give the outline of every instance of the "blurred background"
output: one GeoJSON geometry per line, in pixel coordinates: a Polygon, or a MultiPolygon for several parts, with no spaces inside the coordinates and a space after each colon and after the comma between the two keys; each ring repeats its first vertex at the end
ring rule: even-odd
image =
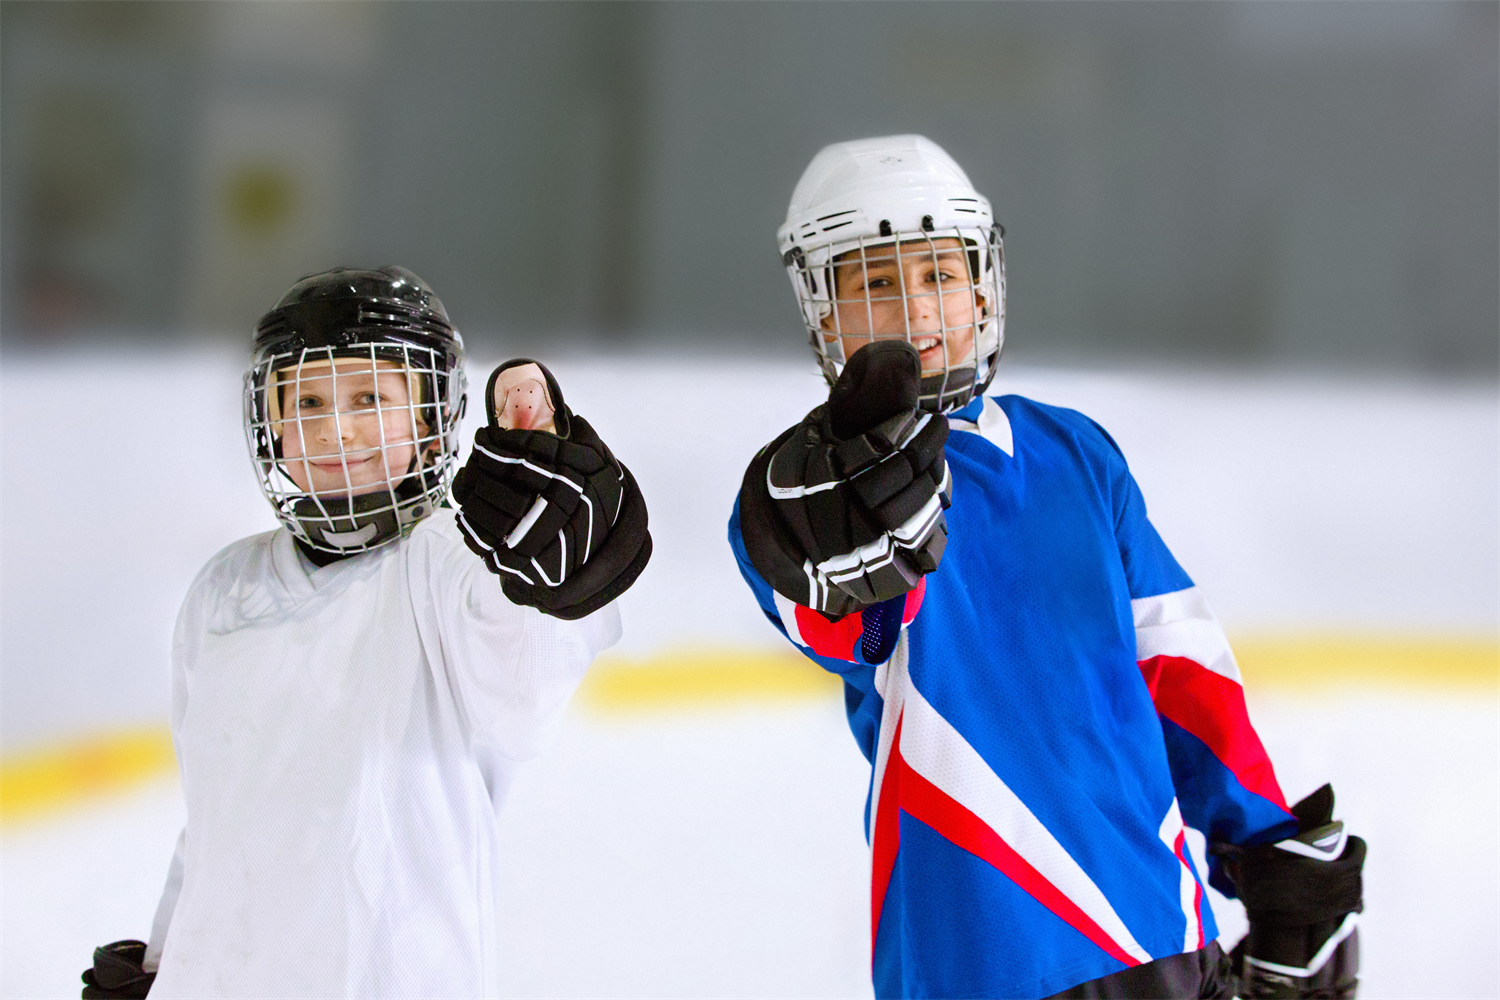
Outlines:
{"type": "Polygon", "coordinates": [[[240,338],[295,277],[337,261],[402,261],[438,288],[473,347],[539,340],[797,349],[773,240],[792,186],[814,152],[829,141],[912,130],[931,136],[963,163],[1006,227],[1012,288],[1012,348],[1017,358],[1144,358],[1491,373],[1497,364],[1496,11],[1494,3],[1123,4],[429,3],[7,3],[3,6],[3,330],[6,347],[95,339],[240,338]]]}
{"type": "MultiPolygon", "coordinates": [[[[182,812],[165,725],[171,621],[196,568],[232,539],[275,526],[244,456],[238,384],[253,323],[299,275],[338,264],[409,266],[436,288],[469,344],[471,384],[507,356],[539,355],[639,478],[651,503],[657,555],[623,604],[628,634],[588,680],[554,747],[518,785],[506,813],[505,990],[512,996],[868,996],[867,865],[860,814],[869,772],[843,722],[837,688],[789,657],[738,579],[722,532],[745,460],[822,396],[773,241],[793,185],[814,152],[831,141],[911,131],[929,135],[959,159],[1006,227],[1010,315],[997,390],[1086,410],[1125,448],[1163,535],[1208,594],[1237,645],[1253,713],[1291,798],[1332,779],[1349,822],[1370,841],[1365,996],[1487,996],[1500,976],[1496,958],[1500,627],[1500,7],[1492,2],[1184,3],[60,3],[7,0],[0,4],[0,898],[0,994],[69,996],[94,945],[146,932],[182,812]]],[[[1215,899],[1229,941],[1244,928],[1235,903],[1215,899]]]]}

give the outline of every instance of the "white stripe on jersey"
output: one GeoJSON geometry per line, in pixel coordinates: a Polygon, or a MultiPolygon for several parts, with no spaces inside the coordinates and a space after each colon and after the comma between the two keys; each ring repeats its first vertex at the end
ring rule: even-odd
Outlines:
{"type": "Polygon", "coordinates": [[[1186,658],[1236,683],[1241,683],[1241,676],[1222,628],[1198,588],[1194,586],[1175,592],[1132,600],[1131,604],[1135,625],[1138,662],[1157,656],[1166,656],[1186,658]]]}

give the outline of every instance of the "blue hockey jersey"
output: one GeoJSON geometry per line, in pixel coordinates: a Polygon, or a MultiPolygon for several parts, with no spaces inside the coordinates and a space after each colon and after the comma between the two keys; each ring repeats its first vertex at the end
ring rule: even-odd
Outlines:
{"type": "Polygon", "coordinates": [[[1217,620],[1147,519],[1144,501],[1116,444],[1098,425],[1076,412],[1007,396],[978,399],[951,417],[946,459],[954,481],[945,556],[916,592],[834,622],[775,593],[750,564],[734,509],[728,534],[743,573],[767,617],[810,657],[843,679],[850,727],[873,768],[866,820],[872,855],[871,906],[874,985],[879,997],[1042,997],[1134,965],[1201,948],[1218,935],[1200,876],[1185,845],[1185,822],[1217,842],[1256,843],[1296,832],[1268,758],[1248,719],[1237,667],[1217,620]]]}

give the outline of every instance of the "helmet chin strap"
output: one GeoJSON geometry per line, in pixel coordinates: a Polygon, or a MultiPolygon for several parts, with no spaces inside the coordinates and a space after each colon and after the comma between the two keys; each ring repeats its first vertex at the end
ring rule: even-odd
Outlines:
{"type": "Polygon", "coordinates": [[[977,370],[973,365],[967,365],[950,368],[946,371],[922,377],[919,384],[919,390],[922,409],[937,413],[946,412],[945,399],[958,395],[968,395],[974,386],[977,370]]]}
{"type": "MultiPolygon", "coordinates": [[[[303,515],[303,531],[308,530],[306,521],[313,521],[318,542],[342,551],[333,551],[317,547],[300,537],[295,538],[298,548],[319,568],[353,555],[360,554],[387,538],[400,533],[406,525],[420,519],[427,512],[414,509],[407,511],[404,504],[377,507],[370,511],[360,511],[362,499],[378,497],[385,491],[377,490],[351,499],[339,498],[317,501],[305,496],[298,505],[311,503],[318,511],[318,516],[303,515]],[[348,521],[351,530],[334,532],[328,529],[338,520],[348,521]],[[317,522],[327,522],[327,528],[317,522]]],[[[423,454],[430,456],[436,453],[430,446],[426,452],[414,455],[397,485],[385,487],[400,500],[408,502],[425,494],[425,485],[421,480],[423,454]]]]}

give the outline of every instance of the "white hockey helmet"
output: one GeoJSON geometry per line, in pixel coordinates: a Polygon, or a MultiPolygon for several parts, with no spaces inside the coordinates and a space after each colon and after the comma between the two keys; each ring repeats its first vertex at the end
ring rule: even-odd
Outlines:
{"type": "Polygon", "coordinates": [[[959,409],[986,388],[993,377],[1004,336],[1005,292],[1002,228],[995,224],[988,200],[976,191],[960,166],[939,145],[920,135],[900,135],[836,143],[823,148],[813,159],[794,190],[785,224],[778,231],[779,248],[798,299],[810,340],[829,384],[836,380],[848,355],[863,341],[904,336],[909,343],[915,339],[906,307],[918,296],[934,297],[939,312],[952,293],[908,289],[904,280],[882,299],[900,298],[905,321],[901,329],[876,330],[871,295],[837,298],[835,262],[859,264],[874,257],[904,261],[917,256],[936,262],[939,252],[960,245],[967,253],[970,306],[940,320],[941,357],[936,365],[924,359],[922,406],[937,413],[959,409]],[[950,343],[972,344],[959,357],[950,357],[950,343]],[[862,315],[870,321],[852,325],[847,318],[862,315]]]}

